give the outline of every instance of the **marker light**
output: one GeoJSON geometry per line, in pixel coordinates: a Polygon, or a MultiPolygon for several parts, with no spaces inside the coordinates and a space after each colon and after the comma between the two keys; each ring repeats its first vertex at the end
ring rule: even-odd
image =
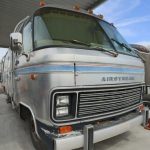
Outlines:
{"type": "Polygon", "coordinates": [[[45,0],[40,0],[40,7],[42,7],[46,5],[45,0]]]}
{"type": "Polygon", "coordinates": [[[114,26],[114,23],[109,23],[113,26],[114,26]]]}
{"type": "Polygon", "coordinates": [[[89,9],[88,12],[88,14],[92,15],[93,14],[93,10],[89,9]]]}
{"type": "Polygon", "coordinates": [[[98,18],[103,19],[104,19],[104,16],[100,14],[99,16],[98,14],[98,18]]]}
{"type": "Polygon", "coordinates": [[[59,133],[62,134],[71,132],[73,130],[72,126],[64,126],[59,128],[59,133]]]}
{"type": "Polygon", "coordinates": [[[75,5],[74,7],[73,5],[73,9],[74,9],[78,11],[80,10],[80,5],[75,5]]]}
{"type": "Polygon", "coordinates": [[[37,74],[30,74],[29,77],[31,80],[36,80],[38,76],[37,74]]]}

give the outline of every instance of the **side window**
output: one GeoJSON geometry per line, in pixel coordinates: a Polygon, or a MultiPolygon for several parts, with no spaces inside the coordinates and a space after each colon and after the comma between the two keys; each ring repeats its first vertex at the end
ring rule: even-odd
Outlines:
{"type": "Polygon", "coordinates": [[[36,16],[34,20],[34,42],[35,48],[40,47],[46,45],[50,45],[50,40],[53,38],[51,38],[48,30],[45,23],[44,22],[42,18],[43,17],[37,16],[36,16]]]}
{"type": "Polygon", "coordinates": [[[28,22],[23,29],[23,48],[24,52],[26,52],[27,53],[32,51],[32,33],[31,22],[28,22]]]}

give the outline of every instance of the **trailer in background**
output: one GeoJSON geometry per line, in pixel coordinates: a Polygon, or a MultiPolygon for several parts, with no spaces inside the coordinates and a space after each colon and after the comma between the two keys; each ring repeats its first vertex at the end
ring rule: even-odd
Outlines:
{"type": "Polygon", "coordinates": [[[140,56],[143,60],[145,65],[145,78],[146,88],[145,93],[143,98],[144,104],[149,106],[150,108],[150,50],[144,46],[142,45],[135,44],[131,44],[131,46],[137,50],[140,56]]]}

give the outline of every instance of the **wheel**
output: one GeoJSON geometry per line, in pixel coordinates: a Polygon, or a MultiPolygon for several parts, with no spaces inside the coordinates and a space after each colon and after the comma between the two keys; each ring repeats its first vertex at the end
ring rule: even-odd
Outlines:
{"type": "Polygon", "coordinates": [[[9,104],[7,103],[11,103],[11,98],[8,94],[7,96],[6,103],[9,104]]]}
{"type": "Polygon", "coordinates": [[[35,129],[35,127],[34,122],[32,117],[31,117],[28,119],[30,132],[31,139],[33,144],[36,149],[37,150],[46,150],[46,147],[45,149],[44,145],[37,135],[35,129]]]}

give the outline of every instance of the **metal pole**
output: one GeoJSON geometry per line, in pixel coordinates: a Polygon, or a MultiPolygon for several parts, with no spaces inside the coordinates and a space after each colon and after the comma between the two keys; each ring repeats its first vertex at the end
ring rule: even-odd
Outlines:
{"type": "Polygon", "coordinates": [[[145,128],[148,124],[149,114],[149,108],[145,107],[143,114],[143,125],[145,128]]]}
{"type": "Polygon", "coordinates": [[[93,125],[86,125],[84,128],[84,150],[94,150],[93,137],[94,128],[93,125]]]}

